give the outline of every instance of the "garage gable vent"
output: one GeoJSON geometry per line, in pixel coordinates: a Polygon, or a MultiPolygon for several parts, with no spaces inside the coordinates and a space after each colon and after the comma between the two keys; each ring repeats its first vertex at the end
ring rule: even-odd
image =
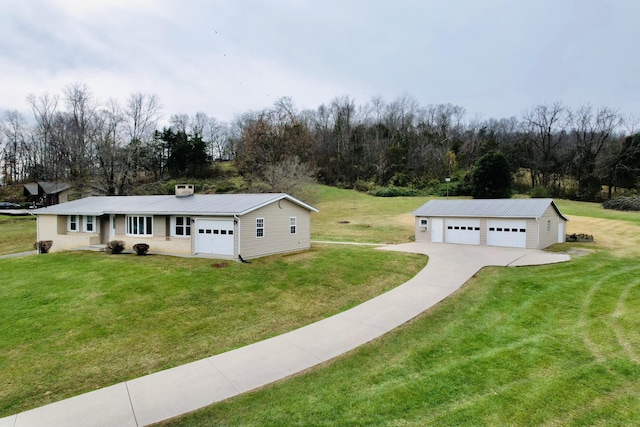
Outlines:
{"type": "Polygon", "coordinates": [[[194,185],[190,184],[179,184],[175,186],[175,196],[178,197],[183,197],[190,196],[194,195],[194,185]]]}

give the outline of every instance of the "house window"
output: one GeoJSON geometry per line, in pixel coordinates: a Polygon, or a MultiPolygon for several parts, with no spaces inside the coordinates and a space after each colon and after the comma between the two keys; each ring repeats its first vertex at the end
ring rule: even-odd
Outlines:
{"type": "Polygon", "coordinates": [[[70,231],[74,232],[78,231],[78,216],[76,215],[70,215],[68,218],[68,231],[70,231]]]}
{"type": "Polygon", "coordinates": [[[548,220],[547,223],[547,232],[550,232],[551,230],[551,220],[548,220]]]}
{"type": "Polygon", "coordinates": [[[138,216],[128,215],[126,219],[126,234],[133,235],[140,235],[151,236],[153,233],[152,227],[153,221],[153,216],[138,216]]]}
{"type": "Polygon", "coordinates": [[[87,216],[85,217],[84,226],[84,231],[87,232],[91,233],[95,231],[95,216],[87,216]]]}
{"type": "Polygon", "coordinates": [[[191,217],[177,216],[175,219],[174,236],[191,236],[191,217]]]}
{"type": "Polygon", "coordinates": [[[264,218],[257,218],[256,221],[256,237],[259,238],[264,237],[264,218]]]}
{"type": "Polygon", "coordinates": [[[428,227],[428,220],[427,218],[423,218],[421,219],[420,220],[420,227],[427,229],[428,227]]]}
{"type": "Polygon", "coordinates": [[[291,217],[290,220],[290,234],[296,234],[297,222],[297,221],[296,217],[291,217]]]}

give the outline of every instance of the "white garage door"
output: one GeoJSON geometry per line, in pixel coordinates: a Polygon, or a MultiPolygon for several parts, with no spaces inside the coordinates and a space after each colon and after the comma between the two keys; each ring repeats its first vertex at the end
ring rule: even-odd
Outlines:
{"type": "Polygon", "coordinates": [[[480,219],[446,219],[445,224],[446,224],[445,239],[446,243],[453,243],[479,245],[480,243],[480,219]]]}
{"type": "Polygon", "coordinates": [[[526,220],[488,220],[487,225],[488,229],[487,234],[487,245],[494,246],[499,246],[525,248],[526,246],[526,220]]]}
{"type": "Polygon", "coordinates": [[[195,252],[220,255],[234,255],[234,226],[233,221],[224,220],[196,219],[195,248],[195,252]]]}

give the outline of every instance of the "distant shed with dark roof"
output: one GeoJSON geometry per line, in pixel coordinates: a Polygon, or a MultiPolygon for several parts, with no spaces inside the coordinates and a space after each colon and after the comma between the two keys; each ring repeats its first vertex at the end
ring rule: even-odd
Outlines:
{"type": "Polygon", "coordinates": [[[565,241],[566,225],[568,220],[562,213],[552,199],[485,199],[463,200],[456,199],[452,200],[431,200],[412,213],[415,217],[415,241],[438,243],[449,243],[543,249],[553,244],[565,241]]]}
{"type": "Polygon", "coordinates": [[[66,202],[68,201],[68,195],[71,188],[71,184],[64,182],[52,182],[40,181],[31,183],[24,184],[23,192],[28,201],[38,206],[48,206],[66,202]]]}

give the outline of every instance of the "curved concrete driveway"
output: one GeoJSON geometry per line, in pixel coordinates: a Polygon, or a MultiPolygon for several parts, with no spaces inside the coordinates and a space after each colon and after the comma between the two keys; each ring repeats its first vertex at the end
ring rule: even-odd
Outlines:
{"type": "Polygon", "coordinates": [[[285,334],[238,349],[61,401],[5,418],[0,419],[0,427],[65,426],[143,426],[183,414],[262,386],[309,368],[355,348],[399,326],[436,304],[455,291],[480,269],[488,265],[507,266],[534,265],[568,261],[569,255],[550,253],[534,250],[462,245],[412,243],[384,247],[380,249],[427,254],[430,258],[427,266],[407,283],[347,311],[285,334]]]}

